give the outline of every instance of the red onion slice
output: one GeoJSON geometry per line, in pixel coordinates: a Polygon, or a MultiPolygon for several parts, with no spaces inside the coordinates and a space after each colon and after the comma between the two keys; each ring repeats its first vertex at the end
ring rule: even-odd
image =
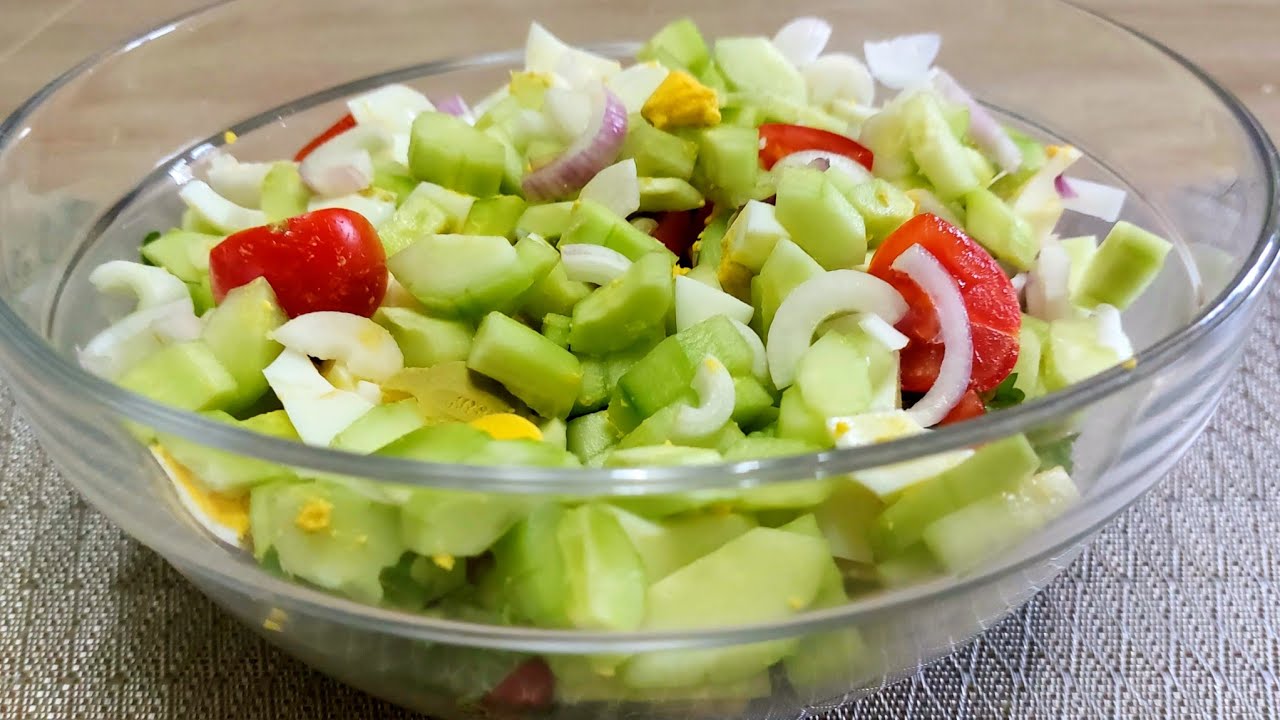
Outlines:
{"type": "Polygon", "coordinates": [[[1058,175],[1054,181],[1055,189],[1061,198],[1066,199],[1072,199],[1078,196],[1072,185],[1068,180],[1065,175],[1058,175]]]}
{"type": "Polygon", "coordinates": [[[521,183],[526,198],[536,201],[549,200],[565,197],[580,189],[600,171],[616,159],[627,131],[627,116],[625,107],[617,97],[601,84],[596,90],[593,105],[597,110],[585,132],[558,157],[546,165],[526,175],[521,183]]]}
{"type": "Polygon", "coordinates": [[[938,376],[933,386],[908,412],[923,428],[936,425],[952,410],[968,388],[972,380],[973,350],[970,321],[961,293],[954,279],[930,252],[915,244],[899,256],[892,265],[893,269],[903,272],[929,296],[939,316],[944,352],[938,376]]]}
{"type": "Polygon", "coordinates": [[[474,122],[474,116],[470,108],[466,102],[460,95],[455,93],[435,103],[436,109],[441,112],[463,119],[469,122],[474,122]]]}
{"type": "Polygon", "coordinates": [[[1006,131],[983,105],[975,100],[948,72],[935,68],[933,76],[933,86],[943,97],[954,103],[962,105],[969,109],[970,117],[969,135],[980,150],[996,161],[1002,171],[1006,173],[1015,173],[1023,163],[1023,157],[1019,148],[1006,131]]]}

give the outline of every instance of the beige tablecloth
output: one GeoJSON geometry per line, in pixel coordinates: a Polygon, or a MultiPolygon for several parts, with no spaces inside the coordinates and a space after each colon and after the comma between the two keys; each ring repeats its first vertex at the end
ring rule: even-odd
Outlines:
{"type": "MultiPolygon", "coordinates": [[[[1280,713],[1279,555],[1280,493],[1272,479],[1280,467],[1280,292],[1273,292],[1236,383],[1231,387],[1213,424],[1168,479],[1108,529],[1059,580],[1011,617],[959,652],[910,679],[832,715],[843,718],[1274,717],[1280,713]]],[[[6,396],[0,399],[0,717],[4,720],[170,718],[394,719],[409,715],[327,679],[275,651],[216,609],[159,559],[108,524],[63,484],[6,396]]],[[[1280,128],[1280,40],[1280,1],[1206,2],[1202,0],[1096,0],[1089,5],[1117,13],[1202,62],[1250,102],[1274,132],[1280,128]]],[[[106,3],[7,0],[0,29],[0,60],[20,58],[25,72],[0,74],[0,96],[11,104],[83,53],[169,12],[161,0],[112,0],[113,13],[103,16],[106,3]]]]}

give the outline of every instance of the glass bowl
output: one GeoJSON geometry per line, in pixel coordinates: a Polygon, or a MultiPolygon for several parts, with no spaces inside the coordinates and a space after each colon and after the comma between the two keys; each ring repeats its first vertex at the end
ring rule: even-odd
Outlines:
{"type": "MultiPolygon", "coordinates": [[[[800,7],[758,0],[702,4],[692,15],[710,36],[769,33],[799,12],[828,18],[836,28],[831,49],[860,52],[862,40],[933,30],[945,38],[940,61],[1007,121],[1039,137],[1073,143],[1088,154],[1078,173],[1128,189],[1125,217],[1174,239],[1176,251],[1153,287],[1124,317],[1140,353],[1135,367],[1113,369],[1058,394],[935,433],[861,449],[711,467],[597,470],[462,467],[358,456],[266,438],[147,401],[78,369],[73,350],[104,324],[110,310],[85,280],[89,270],[106,259],[133,257],[144,233],[173,223],[179,209],[175,188],[232,129],[241,159],[279,158],[332,121],[347,95],[388,82],[407,82],[431,94],[458,92],[473,100],[521,63],[524,33],[535,18],[569,41],[620,55],[690,6],[668,0],[626,6],[565,0],[536,7],[507,0],[449,3],[408,0],[281,0],[268,5],[238,0],[182,17],[77,66],[38,92],[0,125],[0,366],[22,410],[66,478],[105,515],[165,558],[216,602],[281,648],[340,680],[406,706],[444,717],[536,714],[541,717],[772,717],[830,705],[893,680],[957,646],[1028,599],[1071,561],[1099,528],[1154,485],[1204,428],[1235,368],[1277,257],[1277,155],[1257,123],[1235,98],[1183,58],[1142,36],[1074,6],[1049,0],[807,2],[800,7]],[[547,498],[619,496],[758,486],[800,478],[833,477],[1021,433],[1044,439],[1078,430],[1073,460],[1083,500],[1047,527],[965,575],[929,577],[779,622],[621,633],[516,627],[449,613],[410,613],[357,603],[270,575],[245,554],[217,543],[184,513],[159,465],[130,432],[142,425],[211,447],[303,469],[402,484],[547,498]],[[556,698],[550,706],[494,706],[488,690],[534,655],[556,668],[556,698]],[[630,688],[609,674],[623,656],[692,669],[680,687],[630,688]],[[768,651],[783,645],[795,660],[750,674],[704,660],[727,648],[768,651]]],[[[1077,218],[1081,233],[1100,228],[1077,218]]]]}

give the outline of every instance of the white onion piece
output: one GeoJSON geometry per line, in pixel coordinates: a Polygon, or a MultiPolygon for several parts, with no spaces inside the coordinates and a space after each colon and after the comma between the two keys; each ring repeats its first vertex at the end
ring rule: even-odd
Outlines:
{"type": "Polygon", "coordinates": [[[864,54],[870,74],[882,84],[892,89],[902,90],[926,77],[939,52],[941,45],[941,36],[935,33],[898,36],[884,41],[864,43],[864,54]]]}
{"type": "Polygon", "coordinates": [[[977,147],[995,161],[1003,173],[1014,173],[1021,167],[1023,160],[1022,152],[1008,133],[982,104],[978,102],[945,70],[934,69],[932,79],[934,87],[944,98],[968,108],[970,117],[969,135],[977,147]]]}
{"type": "Polygon", "coordinates": [[[817,150],[803,150],[788,155],[777,161],[775,167],[804,167],[809,166],[816,161],[822,161],[827,163],[826,171],[833,171],[843,173],[858,183],[869,181],[873,179],[872,173],[859,163],[845,156],[834,153],[817,150]]]}
{"type": "Polygon", "coordinates": [[[910,341],[907,337],[878,315],[866,313],[857,316],[857,325],[870,336],[892,351],[898,351],[904,348],[910,341]]]}
{"type": "Polygon", "coordinates": [[[1025,289],[1028,283],[1028,277],[1027,273],[1018,273],[1011,277],[1010,281],[1016,293],[1021,295],[1025,289]]]}
{"type": "Polygon", "coordinates": [[[188,287],[182,281],[165,269],[122,260],[114,260],[101,264],[91,272],[88,279],[99,292],[132,295],[136,300],[136,311],[190,298],[188,287]]]}
{"type": "Polygon", "coordinates": [[[482,117],[500,102],[510,96],[510,88],[509,84],[505,84],[490,94],[480,99],[471,110],[477,119],[482,117]]]}
{"type": "Polygon", "coordinates": [[[403,356],[394,338],[386,329],[369,319],[355,314],[332,311],[320,311],[297,316],[270,333],[271,337],[286,348],[323,360],[333,360],[342,364],[357,378],[378,382],[384,382],[404,367],[403,356]]]}
{"type": "Polygon", "coordinates": [[[182,342],[198,338],[201,331],[200,321],[194,314],[193,304],[189,296],[179,300],[137,311],[116,322],[91,339],[77,354],[80,365],[90,372],[108,379],[116,379],[140,360],[158,350],[168,342],[182,342]]]}
{"type": "Polygon", "coordinates": [[[578,199],[595,201],[605,206],[619,216],[625,218],[638,211],[640,204],[640,193],[637,170],[635,160],[629,158],[604,168],[592,178],[582,189],[578,199]]]}
{"type": "Polygon", "coordinates": [[[763,380],[768,378],[768,361],[764,343],[760,336],[744,322],[731,319],[732,324],[746,342],[752,348],[753,358],[752,372],[755,376],[763,380]]]}
{"type": "Polygon", "coordinates": [[[1075,196],[1069,197],[1063,194],[1062,201],[1064,209],[1101,219],[1107,222],[1114,222],[1118,220],[1127,199],[1127,193],[1122,189],[1108,185],[1075,178],[1063,178],[1069,185],[1075,196]]]}
{"type": "Polygon", "coordinates": [[[405,85],[396,83],[383,86],[352,98],[345,103],[358,126],[371,126],[388,134],[408,131],[414,121],[421,113],[437,109],[425,95],[405,85]]]}
{"type": "Polygon", "coordinates": [[[616,61],[566,44],[540,24],[534,21],[530,27],[526,42],[525,63],[525,70],[548,73],[557,73],[564,68],[575,68],[574,73],[595,79],[606,79],[621,70],[620,64],[616,61]]]}
{"type": "Polygon", "coordinates": [[[372,404],[381,404],[383,395],[381,387],[374,383],[360,379],[355,385],[354,392],[361,397],[372,404]]]}
{"type": "Polygon", "coordinates": [[[579,137],[584,133],[591,123],[594,108],[591,96],[576,90],[553,87],[547,90],[544,96],[544,112],[558,138],[567,142],[579,137]]]}
{"type": "Polygon", "coordinates": [[[338,135],[318,147],[303,159],[299,167],[300,174],[305,183],[318,195],[329,197],[352,194],[369,187],[374,174],[372,155],[385,151],[393,144],[392,138],[385,131],[370,125],[359,125],[338,135]]]}
{"type": "Polygon", "coordinates": [[[657,63],[646,62],[636,64],[618,73],[607,80],[606,85],[619,99],[624,105],[629,113],[639,113],[646,102],[667,77],[670,71],[665,67],[657,63]]]}
{"type": "Polygon", "coordinates": [[[692,384],[699,401],[697,408],[682,404],[677,413],[673,430],[680,437],[690,439],[704,437],[720,429],[731,419],[736,398],[733,380],[727,368],[715,357],[708,355],[702,359],[696,372],[692,384]]]}
{"type": "Polygon", "coordinates": [[[1071,258],[1060,244],[1047,244],[1039,254],[1033,269],[1028,275],[1026,286],[1026,297],[1028,314],[1046,321],[1060,320],[1069,317],[1071,313],[1069,286],[1071,270],[1071,258]]]}
{"type": "Polygon", "coordinates": [[[562,264],[567,277],[571,280],[599,285],[604,285],[621,275],[630,267],[631,261],[619,252],[606,247],[592,244],[570,244],[560,246],[562,264]]]}
{"type": "Polygon", "coordinates": [[[215,152],[210,160],[205,174],[208,184],[219,194],[236,204],[248,208],[256,208],[260,206],[262,184],[273,163],[241,162],[226,152],[215,152]]]}
{"type": "Polygon", "coordinates": [[[972,378],[973,352],[970,321],[961,293],[955,281],[934,256],[918,245],[913,245],[894,261],[892,268],[904,273],[928,295],[936,310],[940,322],[944,353],[937,379],[927,393],[908,412],[922,427],[930,427],[940,422],[954,407],[969,387],[972,378]]]}
{"type": "Polygon", "coordinates": [[[593,120],[585,132],[563,153],[553,161],[525,175],[521,185],[528,199],[538,201],[564,197],[581,188],[602,169],[615,160],[627,132],[627,110],[616,97],[602,85],[595,89],[593,120]]]}
{"type": "Polygon", "coordinates": [[[723,291],[683,275],[676,275],[675,280],[675,311],[677,331],[682,331],[714,316],[723,315],[732,320],[743,322],[749,322],[754,313],[754,307],[723,291]]]}
{"type": "Polygon", "coordinates": [[[1100,304],[1094,310],[1094,319],[1098,333],[1098,340],[1100,344],[1113,350],[1120,360],[1128,359],[1134,356],[1134,349],[1129,338],[1123,329],[1121,314],[1117,308],[1108,304],[1100,304]]]}
{"type": "Polygon", "coordinates": [[[184,185],[179,192],[180,199],[201,218],[222,232],[229,234],[240,230],[267,224],[266,215],[260,210],[242,207],[221,196],[202,180],[192,180],[184,185]]]}
{"type": "Polygon", "coordinates": [[[800,71],[807,85],[809,103],[820,106],[825,106],[842,101],[864,106],[873,103],[875,96],[875,82],[865,64],[854,56],[843,53],[832,53],[819,57],[800,71]]]}
{"type": "Polygon", "coordinates": [[[811,63],[820,56],[832,35],[832,25],[819,17],[797,17],[785,25],[773,37],[772,42],[778,52],[798,68],[802,68],[811,63]]]}
{"type": "Polygon", "coordinates": [[[906,302],[891,285],[869,274],[853,270],[833,270],[811,278],[795,288],[779,306],[769,330],[766,348],[770,372],[775,385],[780,391],[793,383],[800,359],[810,346],[815,332],[824,321],[835,315],[857,312],[875,313],[893,325],[907,312],[906,302]]]}
{"type": "Polygon", "coordinates": [[[1082,152],[1071,146],[1060,147],[1050,152],[1045,164],[1040,170],[1027,181],[1014,199],[1012,206],[1015,212],[1024,215],[1035,211],[1050,203],[1060,202],[1055,180],[1082,157],[1082,152]]]}

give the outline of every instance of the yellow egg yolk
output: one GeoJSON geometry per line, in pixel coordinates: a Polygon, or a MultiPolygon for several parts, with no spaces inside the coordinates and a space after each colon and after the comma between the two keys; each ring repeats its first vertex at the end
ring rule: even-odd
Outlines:
{"type": "Polygon", "coordinates": [[[503,413],[484,416],[471,421],[470,425],[487,433],[495,440],[514,440],[519,439],[542,440],[542,434],[538,427],[528,420],[518,415],[510,413],[503,413]]]}

